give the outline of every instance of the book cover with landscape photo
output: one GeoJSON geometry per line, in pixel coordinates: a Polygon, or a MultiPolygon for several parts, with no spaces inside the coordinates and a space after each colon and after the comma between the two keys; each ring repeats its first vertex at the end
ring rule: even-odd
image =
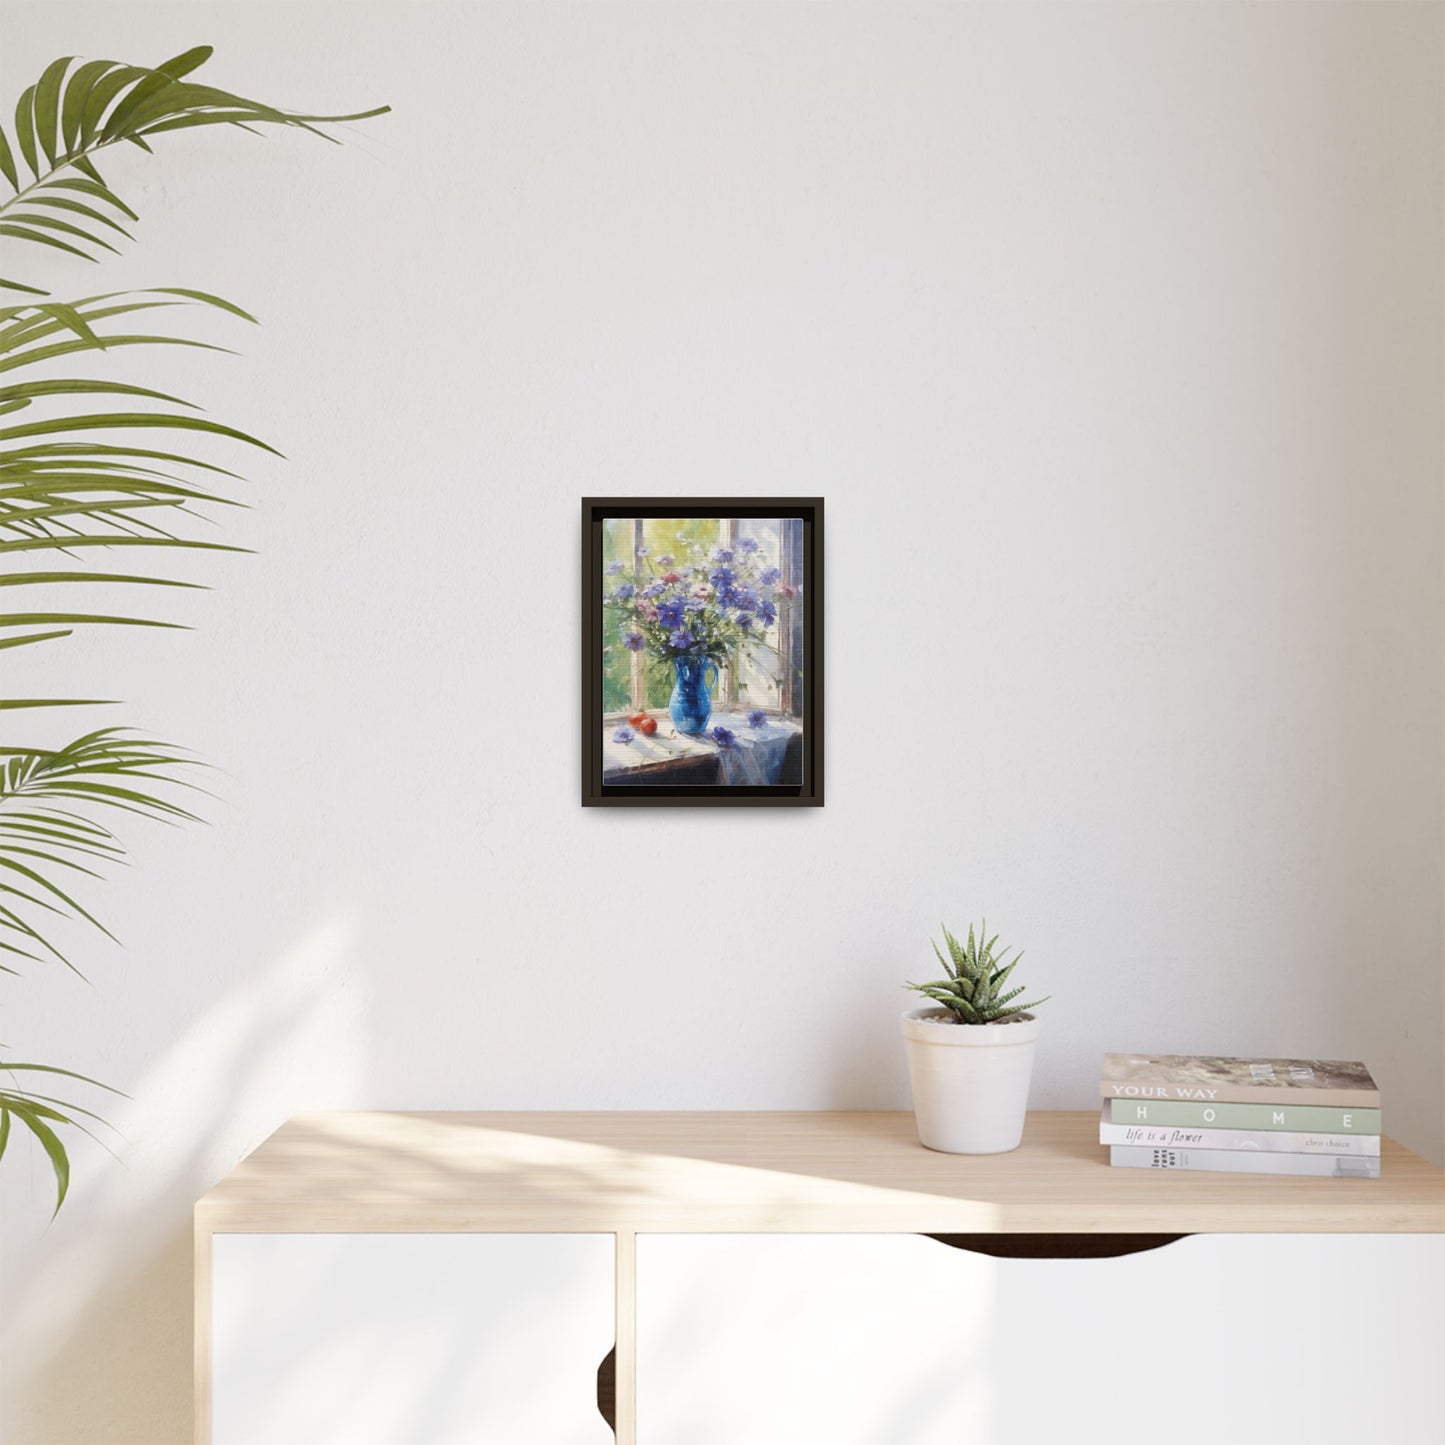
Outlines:
{"type": "Polygon", "coordinates": [[[1099,1093],[1107,1099],[1298,1104],[1366,1108],[1379,1108],[1378,1088],[1364,1063],[1316,1059],[1258,1059],[1211,1056],[1144,1055],[1113,1053],[1105,1055],[1099,1093]]]}

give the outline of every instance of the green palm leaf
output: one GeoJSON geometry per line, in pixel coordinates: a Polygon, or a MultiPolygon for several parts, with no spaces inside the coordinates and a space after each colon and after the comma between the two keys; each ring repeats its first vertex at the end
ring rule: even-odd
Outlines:
{"type": "MultiPolygon", "coordinates": [[[[105,148],[125,141],[149,152],[149,137],[198,126],[225,125],[251,131],[266,125],[300,129],[329,140],[325,125],[370,118],[385,112],[388,106],[351,114],[315,115],[288,111],[186,78],[209,59],[213,49],[201,45],[152,68],[96,59],[75,64],[75,56],[52,61],[35,85],[23,92],[14,114],[14,146],[0,126],[0,175],[14,194],[0,202],[0,236],[89,260],[95,249],[115,250],[103,232],[129,235],[110,212],[137,217],[102,179],[94,159],[105,148]],[[94,205],[76,201],[76,193],[86,195],[94,205]],[[66,219],[49,214],[56,210],[66,212],[66,219]]],[[[32,294],[40,290],[27,282],[4,281],[0,285],[32,294]]]]}
{"type": "MultiPolygon", "coordinates": [[[[235,478],[236,474],[190,449],[169,450],[122,441],[125,432],[146,432],[244,445],[277,454],[274,447],[240,429],[197,415],[187,399],[133,383],[81,377],[30,376],[32,369],[59,351],[107,351],[116,339],[112,331],[135,311],[161,306],[223,313],[251,321],[247,312],[223,298],[190,288],[136,293],[103,293],[71,303],[53,302],[0,308],[0,356],[12,369],[0,391],[0,412],[25,411],[25,419],[0,430],[0,555],[58,552],[76,564],[107,559],[120,547],[160,558],[167,550],[237,552],[245,550],[192,534],[198,507],[242,505],[237,499],[194,483],[198,474],[235,478]],[[122,396],[166,409],[93,413],[85,403],[92,396],[122,396]],[[29,419],[42,406],[60,414],[29,419]]],[[[49,613],[50,626],[0,640],[0,648],[11,649],[63,642],[73,635],[75,625],[181,625],[162,619],[129,617],[103,608],[49,613]]],[[[8,570],[0,577],[0,587],[83,582],[191,588],[163,572],[60,572],[50,569],[8,570]]],[[[84,702],[88,699],[9,698],[11,709],[84,702]]],[[[177,338],[157,338],[156,344],[172,344],[177,338]]]]}
{"type": "Polygon", "coordinates": [[[51,1163],[57,1183],[57,1198],[53,1214],[58,1214],[69,1188],[70,1168],[67,1150],[50,1125],[44,1121],[43,1115],[64,1123],[72,1123],[64,1115],[11,1094],[5,1096],[2,1112],[7,1124],[11,1116],[20,1120],[40,1142],[51,1163]]]}
{"type": "MultiPolygon", "coordinates": [[[[193,527],[211,507],[243,505],[228,489],[242,478],[207,454],[218,446],[277,450],[239,428],[206,418],[186,399],[125,381],[38,375],[40,366],[98,352],[129,354],[136,347],[182,347],[226,353],[228,349],[196,336],[154,334],[136,317],[156,310],[218,312],[253,322],[242,307],[204,291],[180,287],[92,295],[73,302],[56,301],[29,279],[0,281],[23,300],[0,308],[0,416],[21,418],[0,429],[0,552],[7,563],[31,553],[63,552],[66,569],[43,565],[0,571],[0,587],[153,586],[174,595],[203,585],[169,576],[159,562],[177,549],[210,552],[243,550],[195,537],[193,527]],[[123,573],[90,566],[122,547],[156,563],[123,573]],[[94,397],[125,397],[127,410],[95,411],[94,397]],[[131,432],[156,434],[137,444],[131,432]]],[[[212,53],[201,45],[152,68],[64,56],[50,64],[16,104],[11,135],[0,123],[0,178],[12,193],[0,200],[0,236],[40,262],[64,257],[98,261],[133,237],[125,224],[139,219],[99,172],[95,157],[123,141],[149,152],[151,137],[202,125],[295,127],[332,140],[321,126],[381,114],[386,107],[353,115],[325,116],[289,112],[187,79],[212,53]]],[[[194,762],[176,747],[105,727],[57,748],[0,744],[0,974],[51,961],[75,968],[60,948],[57,927],[84,925],[109,932],[78,895],[126,858],[122,841],[97,816],[133,815],[171,824],[198,821],[180,800],[194,762]]],[[[58,1210],[69,1188],[70,1162],[60,1130],[99,1120],[93,1111],[17,1084],[0,1088],[0,1159],[20,1128],[37,1142],[55,1174],[58,1210]]],[[[49,608],[0,613],[0,650],[9,652],[63,642],[82,626],[180,627],[180,622],[85,606],[73,611],[49,608]]],[[[97,703],[94,699],[15,697],[6,693],[0,715],[97,703]]],[[[83,1075],[46,1065],[0,1062],[13,1080],[33,1072],[92,1085],[83,1075]]]]}
{"type": "Polygon", "coordinates": [[[120,1092],[74,1071],[31,1062],[0,1061],[0,1075],[7,1075],[16,1082],[9,1086],[0,1085],[0,1160],[13,1140],[12,1121],[18,1120],[42,1147],[55,1178],[57,1194],[55,1213],[63,1205],[69,1186],[71,1173],[68,1152],[55,1130],[55,1125],[77,1128],[91,1137],[96,1137],[82,1120],[89,1120],[104,1125],[105,1121],[95,1112],[59,1098],[20,1086],[16,1075],[38,1073],[55,1078],[76,1081],[124,1097],[120,1092]]]}
{"type": "MultiPolygon", "coordinates": [[[[121,728],[98,729],[54,751],[29,750],[11,754],[0,766],[0,886],[47,913],[82,920],[111,936],[99,919],[37,867],[37,861],[46,861],[99,878],[100,874],[77,860],[100,852],[118,862],[124,854],[109,830],[96,831],[77,819],[70,806],[75,802],[134,813],[164,821],[196,821],[196,816],[176,801],[176,790],[196,787],[181,774],[196,764],[173,746],[136,736],[121,728]]],[[[46,931],[49,925],[12,902],[10,920],[0,920],[0,927],[20,932],[72,967],[46,931]]]]}

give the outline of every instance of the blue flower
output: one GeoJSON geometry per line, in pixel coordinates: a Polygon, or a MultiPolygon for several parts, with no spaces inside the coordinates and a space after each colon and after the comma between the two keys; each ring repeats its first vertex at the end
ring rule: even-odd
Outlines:
{"type": "Polygon", "coordinates": [[[681,628],[683,621],[684,604],[681,599],[675,598],[658,605],[658,622],[665,629],[681,628]]]}
{"type": "Polygon", "coordinates": [[[777,618],[777,609],[771,601],[764,600],[759,603],[757,611],[765,627],[771,627],[777,618]]]}
{"type": "Polygon", "coordinates": [[[734,582],[734,572],[726,566],[721,566],[712,573],[709,579],[713,585],[721,589],[731,588],[734,582]]]}
{"type": "Polygon", "coordinates": [[[740,613],[736,619],[737,624],[740,630],[744,632],[749,631],[753,622],[753,618],[749,615],[745,613],[740,613]]]}
{"type": "Polygon", "coordinates": [[[688,599],[685,604],[685,610],[689,612],[697,612],[703,610],[707,605],[706,600],[696,597],[688,599]]]}
{"type": "Polygon", "coordinates": [[[650,548],[645,545],[639,545],[636,549],[636,555],[640,558],[646,558],[650,552],[650,548]]]}
{"type": "Polygon", "coordinates": [[[761,728],[767,723],[767,715],[762,709],[757,709],[750,712],[748,716],[748,723],[750,727],[756,730],[761,728]]]}
{"type": "Polygon", "coordinates": [[[758,549],[759,545],[756,539],[751,537],[743,537],[738,540],[736,544],[738,550],[746,554],[756,553],[758,549]]]}
{"type": "Polygon", "coordinates": [[[720,749],[725,750],[731,749],[736,743],[736,735],[726,727],[719,726],[712,729],[710,736],[720,749]]]}
{"type": "Polygon", "coordinates": [[[636,592],[635,584],[629,582],[619,583],[616,588],[615,593],[615,598],[620,601],[628,601],[632,599],[636,592]]]}
{"type": "Polygon", "coordinates": [[[712,549],[711,556],[714,561],[724,564],[729,564],[733,562],[734,558],[734,554],[733,550],[722,546],[717,546],[712,549]]]}
{"type": "Polygon", "coordinates": [[[680,651],[685,651],[693,645],[696,639],[685,627],[672,632],[669,638],[669,642],[672,647],[680,651]]]}
{"type": "Polygon", "coordinates": [[[646,643],[643,634],[636,631],[629,631],[623,638],[624,646],[630,651],[635,653],[641,651],[646,643]]]}
{"type": "Polygon", "coordinates": [[[759,600],[756,592],[751,586],[744,586],[737,589],[734,594],[735,600],[733,604],[743,611],[756,611],[759,607],[759,600]]]}
{"type": "Polygon", "coordinates": [[[611,737],[614,742],[623,745],[630,744],[634,739],[635,735],[632,729],[624,723],[618,726],[611,737]]]}
{"type": "Polygon", "coordinates": [[[612,576],[619,575],[623,570],[623,564],[619,561],[614,561],[607,564],[605,570],[607,575],[612,576]]]}
{"type": "Polygon", "coordinates": [[[768,586],[776,585],[781,579],[781,571],[776,567],[769,567],[760,574],[759,581],[761,585],[768,586]]]}
{"type": "Polygon", "coordinates": [[[639,595],[645,599],[652,599],[662,594],[666,589],[665,584],[659,581],[651,584],[644,588],[639,595]]]}

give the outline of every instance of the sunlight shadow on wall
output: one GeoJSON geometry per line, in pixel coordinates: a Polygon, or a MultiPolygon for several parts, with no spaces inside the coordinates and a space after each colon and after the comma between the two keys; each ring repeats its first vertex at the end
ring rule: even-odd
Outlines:
{"type": "Polygon", "coordinates": [[[17,1250],[8,1281],[4,1351],[9,1382],[4,1435],[14,1445],[181,1445],[191,1439],[191,1202],[293,1112],[355,1103],[364,1071],[366,999],[346,964],[356,935],[355,919],[340,914],[317,925],[272,965],[216,1002],[132,1087],[134,1102],[114,1119],[122,1133],[121,1168],[98,1152],[76,1155],[76,1187],[57,1221],[17,1250]]]}

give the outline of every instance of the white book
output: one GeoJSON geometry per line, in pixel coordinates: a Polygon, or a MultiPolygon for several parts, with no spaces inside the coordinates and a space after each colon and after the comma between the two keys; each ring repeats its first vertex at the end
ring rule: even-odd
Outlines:
{"type": "Polygon", "coordinates": [[[1313,1155],[1300,1153],[1290,1154],[1221,1150],[1180,1149],[1115,1145],[1110,1147],[1110,1162],[1114,1167],[1313,1176],[1340,1178],[1378,1178],[1381,1174],[1379,1157],[1313,1155]]]}
{"type": "Polygon", "coordinates": [[[1103,1144],[1191,1149],[1211,1149],[1249,1152],[1324,1155],[1379,1156],[1380,1136],[1316,1132],[1308,1133],[1274,1130],[1250,1130],[1223,1126],[1197,1127],[1112,1123],[1107,1101],[1101,1111],[1099,1142],[1103,1144]]]}

